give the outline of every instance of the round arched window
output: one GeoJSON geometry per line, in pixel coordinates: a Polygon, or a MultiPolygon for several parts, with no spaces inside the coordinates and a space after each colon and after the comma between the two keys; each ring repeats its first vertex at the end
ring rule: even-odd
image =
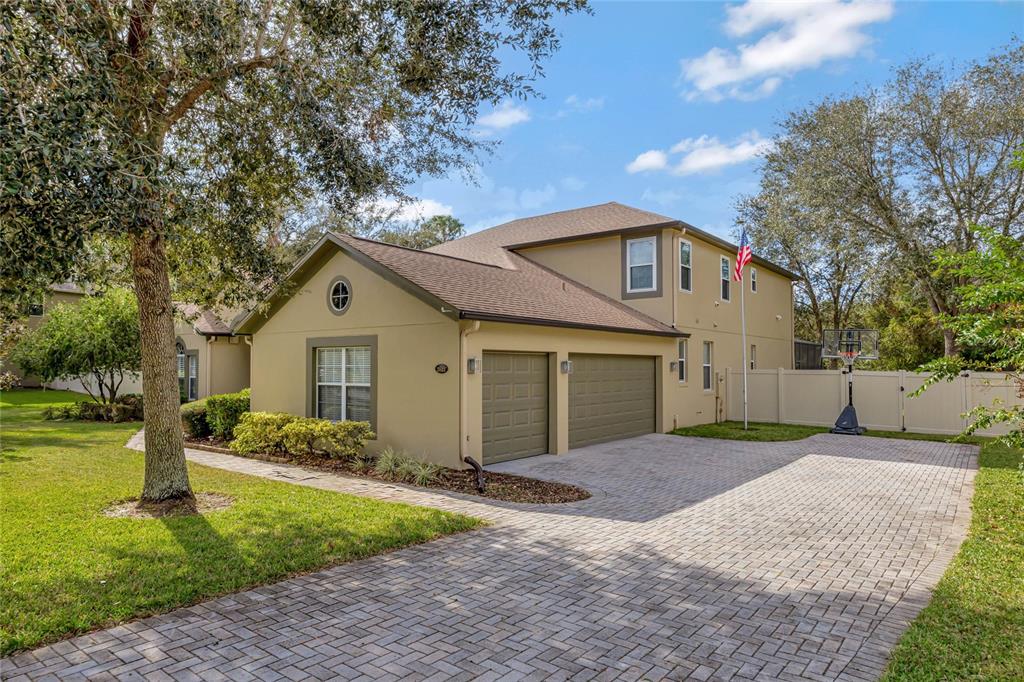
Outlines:
{"type": "Polygon", "coordinates": [[[331,309],[334,313],[339,314],[344,313],[348,308],[352,299],[352,288],[350,283],[345,277],[339,277],[331,282],[328,293],[328,302],[331,309]]]}
{"type": "Polygon", "coordinates": [[[177,341],[175,345],[176,347],[176,353],[180,355],[181,355],[185,354],[186,350],[184,345],[181,341],[177,341]]]}

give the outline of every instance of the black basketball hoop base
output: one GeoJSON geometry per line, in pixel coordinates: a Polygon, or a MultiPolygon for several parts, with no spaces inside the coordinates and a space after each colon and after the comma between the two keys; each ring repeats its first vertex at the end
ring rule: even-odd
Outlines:
{"type": "Polygon", "coordinates": [[[852,404],[848,404],[843,410],[835,423],[834,427],[830,429],[830,433],[848,435],[861,435],[867,430],[859,425],[855,408],[852,404]]]}

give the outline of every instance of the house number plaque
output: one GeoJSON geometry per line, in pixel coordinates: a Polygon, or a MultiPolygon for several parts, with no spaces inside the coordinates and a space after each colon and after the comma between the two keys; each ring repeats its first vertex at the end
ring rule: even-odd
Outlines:
{"type": "Polygon", "coordinates": [[[435,371],[440,374],[444,374],[448,372],[448,366],[444,363],[440,363],[434,366],[435,371]]]}

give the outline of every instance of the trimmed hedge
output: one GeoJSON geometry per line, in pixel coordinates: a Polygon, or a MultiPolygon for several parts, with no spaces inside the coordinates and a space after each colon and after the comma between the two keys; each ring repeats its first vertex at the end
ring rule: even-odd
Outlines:
{"type": "Polygon", "coordinates": [[[90,401],[83,401],[60,405],[52,405],[43,410],[42,415],[44,419],[50,420],[104,421],[117,423],[129,421],[138,421],[144,418],[143,400],[140,394],[126,394],[118,397],[116,403],[98,403],[90,401]]]}
{"type": "Polygon", "coordinates": [[[250,408],[250,389],[246,388],[237,393],[214,395],[206,398],[206,420],[213,436],[225,439],[230,439],[243,414],[248,412],[250,408]]]}
{"type": "Polygon", "coordinates": [[[283,428],[297,418],[293,415],[282,413],[254,412],[243,413],[239,422],[234,431],[234,440],[229,444],[232,450],[241,454],[252,454],[256,453],[273,454],[285,452],[283,428]]]}
{"type": "Polygon", "coordinates": [[[367,439],[375,437],[368,422],[343,421],[337,422],[314,418],[296,418],[282,428],[283,443],[286,451],[290,454],[296,455],[303,454],[312,456],[321,455],[336,458],[350,458],[360,453],[367,439]]]}
{"type": "Polygon", "coordinates": [[[212,432],[208,423],[207,416],[207,398],[187,403],[180,407],[180,413],[183,429],[187,436],[194,438],[205,438],[211,435],[212,432]]]}
{"type": "Polygon", "coordinates": [[[297,417],[286,413],[246,412],[242,417],[234,432],[235,439],[230,444],[231,449],[241,454],[251,454],[255,453],[276,454],[282,453],[299,456],[323,456],[337,458],[353,458],[361,452],[367,439],[375,437],[369,423],[348,421],[334,422],[322,419],[297,417]]]}

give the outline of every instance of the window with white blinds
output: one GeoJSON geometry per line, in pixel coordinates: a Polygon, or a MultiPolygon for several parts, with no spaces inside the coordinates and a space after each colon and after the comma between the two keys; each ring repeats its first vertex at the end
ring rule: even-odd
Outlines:
{"type": "Polygon", "coordinates": [[[369,421],[371,414],[371,350],[369,346],[353,346],[349,347],[322,347],[316,349],[316,417],[333,420],[369,421]]]}

